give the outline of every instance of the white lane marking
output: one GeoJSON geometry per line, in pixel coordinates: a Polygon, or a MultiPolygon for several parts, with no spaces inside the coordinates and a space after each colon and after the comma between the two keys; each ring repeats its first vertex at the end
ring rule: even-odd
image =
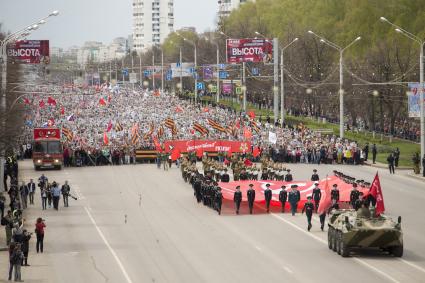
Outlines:
{"type": "Polygon", "coordinates": [[[126,270],[123,265],[116,253],[110,245],[103,233],[100,229],[97,224],[87,207],[84,207],[92,223],[95,227],[99,235],[102,239],[105,244],[106,245],[113,256],[125,278],[127,283],[132,283],[132,281],[126,270]]]}
{"type": "Polygon", "coordinates": [[[287,272],[292,274],[293,272],[289,267],[285,266],[282,268],[287,272]]]}
{"type": "Polygon", "coordinates": [[[412,267],[420,271],[425,273],[425,269],[419,266],[408,261],[404,259],[399,258],[397,259],[401,261],[406,264],[407,264],[412,267]]]}
{"type": "MultiPolygon", "coordinates": [[[[303,233],[313,238],[322,243],[327,245],[327,241],[323,239],[322,239],[317,236],[306,231],[295,224],[289,221],[274,213],[271,213],[272,216],[282,221],[298,230],[303,233]]],[[[400,281],[399,281],[380,270],[379,269],[372,266],[368,263],[363,260],[356,258],[351,258],[354,260],[360,263],[366,267],[377,273],[378,273],[389,280],[395,283],[400,283],[400,281]]]]}

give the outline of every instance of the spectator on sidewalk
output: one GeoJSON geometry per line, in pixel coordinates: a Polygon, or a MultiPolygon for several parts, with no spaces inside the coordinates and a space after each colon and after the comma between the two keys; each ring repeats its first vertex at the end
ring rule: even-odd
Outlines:
{"type": "Polygon", "coordinates": [[[422,159],[422,165],[423,173],[423,177],[425,177],[425,153],[422,159]]]}
{"type": "Polygon", "coordinates": [[[31,240],[31,234],[33,233],[28,233],[28,231],[27,230],[23,230],[22,247],[22,253],[23,251],[24,258],[22,262],[22,266],[30,266],[28,263],[29,244],[29,242],[30,238],[31,240]]]}
{"type": "Polygon", "coordinates": [[[21,264],[24,257],[23,253],[21,249],[21,245],[19,244],[17,244],[12,254],[11,261],[13,263],[14,273],[14,281],[17,282],[23,282],[23,280],[21,278],[21,264]]]}
{"type": "Polygon", "coordinates": [[[9,209],[7,212],[7,214],[3,219],[2,223],[4,223],[6,235],[6,244],[9,245],[10,245],[12,237],[13,219],[12,213],[9,209]]]}
{"type": "Polygon", "coordinates": [[[395,166],[394,168],[395,159],[393,153],[392,153],[388,156],[387,160],[389,168],[390,174],[395,174],[395,166]]]}
{"type": "Polygon", "coordinates": [[[30,179],[30,181],[27,185],[27,186],[29,190],[29,196],[30,204],[34,204],[34,195],[36,190],[36,186],[34,182],[33,183],[33,179],[30,179]]]}
{"type": "Polygon", "coordinates": [[[396,167],[398,167],[399,163],[400,153],[399,147],[398,149],[398,146],[394,152],[395,166],[396,167]]]}
{"type": "Polygon", "coordinates": [[[372,154],[373,164],[377,164],[376,163],[377,149],[376,144],[373,144],[372,149],[372,154]]]}
{"type": "Polygon", "coordinates": [[[29,191],[28,187],[25,183],[23,180],[19,189],[21,197],[22,208],[25,209],[27,208],[29,191]]]}
{"type": "Polygon", "coordinates": [[[35,231],[37,240],[36,245],[36,252],[39,253],[39,252],[43,253],[44,232],[44,229],[46,226],[42,218],[38,218],[35,225],[35,231]]]}
{"type": "Polygon", "coordinates": [[[8,280],[10,281],[12,279],[13,267],[13,262],[12,258],[15,248],[15,243],[11,243],[9,246],[9,265],[10,263],[9,267],[8,280]]]}
{"type": "Polygon", "coordinates": [[[0,220],[3,219],[4,215],[4,211],[6,202],[6,199],[4,195],[2,194],[4,193],[0,193],[0,220]]]}

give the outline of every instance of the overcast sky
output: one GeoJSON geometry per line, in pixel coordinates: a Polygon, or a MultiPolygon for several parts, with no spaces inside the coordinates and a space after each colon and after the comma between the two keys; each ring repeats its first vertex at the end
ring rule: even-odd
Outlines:
{"type": "MultiPolygon", "coordinates": [[[[109,43],[113,38],[121,36],[127,37],[132,31],[132,0],[0,0],[0,21],[3,25],[5,30],[14,32],[44,17],[54,10],[60,10],[60,16],[51,18],[47,24],[31,35],[30,39],[47,39],[51,41],[50,46],[67,47],[74,45],[82,45],[85,41],[94,40],[109,43]]],[[[216,15],[218,8],[217,0],[174,0],[175,29],[188,26],[194,26],[200,32],[214,28],[216,15]]]]}

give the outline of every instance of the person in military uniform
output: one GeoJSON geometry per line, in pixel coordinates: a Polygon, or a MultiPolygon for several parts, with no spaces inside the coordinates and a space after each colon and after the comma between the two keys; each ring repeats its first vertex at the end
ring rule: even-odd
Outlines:
{"type": "Polygon", "coordinates": [[[303,208],[302,211],[302,215],[305,211],[307,217],[308,227],[307,229],[309,232],[312,226],[311,222],[312,216],[314,209],[314,205],[311,200],[313,198],[310,196],[307,197],[307,202],[305,203],[303,208]]]}
{"type": "Polygon", "coordinates": [[[298,186],[296,184],[292,184],[294,185],[291,185],[291,190],[288,194],[288,202],[290,203],[292,216],[294,216],[296,212],[298,203],[299,201],[299,193],[297,189],[298,186]]]}
{"type": "Polygon", "coordinates": [[[220,187],[216,187],[215,198],[215,207],[219,215],[221,215],[222,202],[223,196],[221,190],[222,190],[220,187]]]}
{"type": "Polygon", "coordinates": [[[201,192],[202,188],[202,181],[201,176],[200,174],[195,177],[195,180],[193,184],[194,192],[197,201],[199,204],[202,200],[202,196],[201,192]]]}
{"type": "Polygon", "coordinates": [[[228,182],[230,181],[230,177],[228,173],[226,172],[228,171],[226,167],[224,170],[224,173],[221,177],[221,182],[229,183],[228,182]]]}
{"type": "Polygon", "coordinates": [[[356,202],[359,198],[360,193],[357,188],[357,183],[353,183],[353,185],[352,189],[350,193],[350,203],[353,208],[355,208],[356,202]]]}
{"type": "Polygon", "coordinates": [[[271,198],[272,200],[272,190],[270,188],[270,184],[266,184],[266,190],[264,192],[265,201],[266,205],[266,209],[267,213],[269,213],[271,198]]]}
{"type": "Polygon", "coordinates": [[[240,205],[242,200],[242,192],[240,190],[240,186],[236,186],[236,191],[234,193],[234,199],[233,199],[234,201],[236,210],[236,214],[239,214],[240,205]]]}
{"type": "Polygon", "coordinates": [[[318,173],[317,175],[317,170],[315,169],[314,168],[313,173],[311,177],[311,181],[314,181],[315,182],[320,180],[318,173]]]}
{"type": "Polygon", "coordinates": [[[293,177],[291,173],[289,172],[292,170],[288,169],[287,170],[287,174],[285,176],[285,181],[287,182],[291,182],[293,181],[293,177]]]}
{"type": "Polygon", "coordinates": [[[286,186],[284,185],[281,186],[281,191],[279,193],[279,200],[281,204],[282,209],[282,213],[284,213],[286,201],[287,201],[287,195],[286,186]]]}
{"type": "Polygon", "coordinates": [[[339,190],[336,183],[335,185],[334,183],[333,188],[331,191],[331,200],[334,200],[337,204],[339,201],[340,195],[339,190]]]}
{"type": "Polygon", "coordinates": [[[268,180],[268,173],[266,168],[264,168],[261,175],[261,180],[268,180]]]}
{"type": "Polygon", "coordinates": [[[359,192],[359,197],[354,203],[353,209],[354,208],[356,210],[357,210],[362,207],[364,202],[363,199],[363,192],[359,192]]]}
{"type": "Polygon", "coordinates": [[[253,207],[255,199],[255,190],[253,188],[254,185],[253,184],[249,184],[249,189],[247,191],[247,195],[249,210],[249,211],[251,215],[253,211],[253,207]]]}
{"type": "Polygon", "coordinates": [[[243,167],[239,176],[239,179],[242,181],[248,180],[248,175],[245,169],[243,167]]]}
{"type": "Polygon", "coordinates": [[[312,198],[314,202],[315,206],[315,211],[317,214],[318,209],[322,194],[321,191],[322,190],[318,187],[319,183],[315,182],[314,186],[312,193],[312,198]]]}

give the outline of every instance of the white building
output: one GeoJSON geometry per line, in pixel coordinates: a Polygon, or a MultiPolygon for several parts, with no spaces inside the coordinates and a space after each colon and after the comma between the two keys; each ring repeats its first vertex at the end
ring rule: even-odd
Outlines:
{"type": "Polygon", "coordinates": [[[118,37],[113,40],[111,44],[105,45],[100,42],[92,42],[94,41],[85,42],[84,46],[79,49],[77,53],[77,63],[82,66],[89,62],[97,63],[101,63],[123,58],[126,54],[126,50],[127,42],[126,38],[118,37]]]}
{"type": "MultiPolygon", "coordinates": [[[[240,4],[246,2],[250,0],[220,0],[218,1],[219,7],[218,16],[219,18],[226,17],[231,13],[231,11],[238,8],[240,4]]],[[[250,1],[254,1],[256,0],[252,0],[250,1]]]]}
{"type": "Polygon", "coordinates": [[[161,44],[174,29],[174,0],[133,0],[133,48],[138,52],[142,52],[154,45],[161,44]]]}
{"type": "Polygon", "coordinates": [[[58,47],[50,47],[50,56],[53,57],[62,58],[64,54],[63,49],[58,47]]]}

